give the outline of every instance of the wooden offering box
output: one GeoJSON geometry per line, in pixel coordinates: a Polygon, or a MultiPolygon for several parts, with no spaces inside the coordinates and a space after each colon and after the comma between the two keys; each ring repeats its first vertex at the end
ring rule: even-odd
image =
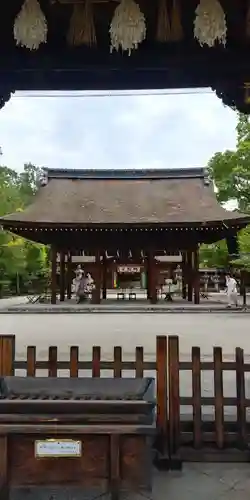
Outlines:
{"type": "Polygon", "coordinates": [[[152,440],[155,431],[154,398],[154,379],[60,378],[5,377],[0,380],[0,500],[73,500],[92,499],[105,494],[110,495],[113,500],[118,499],[121,490],[142,492],[152,488],[152,440]]]}

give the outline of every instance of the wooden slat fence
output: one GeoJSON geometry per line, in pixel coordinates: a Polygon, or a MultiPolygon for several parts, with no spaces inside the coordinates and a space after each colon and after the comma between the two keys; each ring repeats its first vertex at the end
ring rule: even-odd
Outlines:
{"type": "Polygon", "coordinates": [[[249,461],[248,445],[250,436],[250,418],[247,420],[247,410],[250,406],[250,399],[246,397],[245,391],[246,385],[246,373],[250,372],[250,363],[244,363],[244,351],[237,346],[233,361],[224,361],[222,347],[214,347],[211,361],[202,361],[200,347],[192,347],[190,361],[181,361],[179,354],[179,338],[171,335],[168,339],[168,363],[169,383],[168,387],[169,409],[168,419],[169,423],[169,453],[171,457],[178,457],[183,460],[196,461],[249,461]],[[189,396],[181,394],[180,379],[182,374],[186,379],[190,373],[192,394],[189,396]],[[208,390],[202,391],[202,378],[203,372],[209,372],[210,378],[213,383],[213,394],[206,395],[208,390]],[[235,396],[224,396],[225,384],[223,380],[223,375],[226,371],[232,373],[232,382],[230,376],[230,392],[236,390],[235,396]],[[187,414],[187,408],[193,407],[191,413],[187,414]]]}
{"type": "Polygon", "coordinates": [[[243,461],[249,459],[248,445],[250,433],[250,416],[247,420],[247,412],[250,407],[250,400],[246,396],[246,373],[250,373],[250,363],[245,363],[243,350],[237,347],[235,351],[235,359],[231,361],[224,361],[222,347],[215,347],[209,361],[203,361],[199,347],[193,347],[188,360],[181,360],[179,353],[179,338],[175,336],[158,336],[156,340],[156,358],[150,362],[145,359],[143,346],[136,347],[134,359],[129,361],[123,359],[123,352],[120,346],[114,346],[112,361],[102,360],[101,347],[92,346],[92,360],[84,361],[79,358],[79,346],[71,346],[68,361],[58,359],[58,347],[50,346],[48,350],[48,359],[42,361],[37,358],[35,345],[27,347],[27,359],[20,361],[15,358],[15,335],[1,335],[0,340],[0,375],[4,376],[17,374],[17,370],[25,370],[28,376],[35,376],[38,370],[46,370],[49,377],[57,377],[59,370],[68,370],[69,377],[78,377],[80,371],[91,373],[92,377],[100,377],[102,371],[112,370],[114,377],[121,377],[125,371],[131,372],[131,375],[139,378],[143,377],[146,371],[154,372],[157,384],[157,413],[158,447],[162,456],[169,460],[179,460],[243,461]],[[225,371],[231,372],[235,378],[236,396],[224,396],[224,390],[223,375],[225,371]],[[209,379],[213,381],[213,394],[208,395],[202,391],[202,380],[203,372],[209,373],[209,379]],[[190,379],[191,395],[182,395],[180,383],[183,376],[190,379]],[[234,414],[223,415],[226,407],[234,407],[234,414]]]}

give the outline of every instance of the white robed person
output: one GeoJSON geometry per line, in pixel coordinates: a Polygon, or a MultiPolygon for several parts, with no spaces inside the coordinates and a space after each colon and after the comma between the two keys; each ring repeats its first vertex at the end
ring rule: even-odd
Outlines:
{"type": "Polygon", "coordinates": [[[92,294],[93,291],[95,287],[95,284],[93,279],[90,273],[87,273],[86,280],[86,291],[89,295],[92,294]]]}
{"type": "Polygon", "coordinates": [[[77,267],[75,271],[75,278],[73,280],[73,294],[74,292],[76,296],[78,295],[78,291],[80,286],[81,280],[84,274],[84,272],[82,268],[81,269],[81,265],[77,265],[77,267]]]}
{"type": "Polygon", "coordinates": [[[238,306],[238,299],[237,282],[233,276],[229,274],[227,274],[226,277],[226,290],[228,302],[228,307],[230,307],[233,305],[238,306]]]}

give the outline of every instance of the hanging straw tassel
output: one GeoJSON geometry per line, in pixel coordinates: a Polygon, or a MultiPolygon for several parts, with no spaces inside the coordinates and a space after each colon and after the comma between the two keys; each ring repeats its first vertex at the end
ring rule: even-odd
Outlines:
{"type": "Polygon", "coordinates": [[[159,0],[158,9],[158,14],[157,31],[156,38],[158,42],[165,42],[170,41],[171,37],[171,31],[169,15],[168,16],[167,0],[159,0]]]}
{"type": "Polygon", "coordinates": [[[92,46],[96,45],[96,34],[94,22],[93,11],[91,0],[86,0],[84,4],[76,4],[74,5],[68,33],[67,38],[68,43],[73,46],[79,46],[83,45],[92,46]]]}
{"type": "Polygon", "coordinates": [[[176,42],[180,41],[184,38],[184,34],[181,19],[181,13],[179,0],[173,0],[173,5],[171,17],[171,41],[176,42]]]}

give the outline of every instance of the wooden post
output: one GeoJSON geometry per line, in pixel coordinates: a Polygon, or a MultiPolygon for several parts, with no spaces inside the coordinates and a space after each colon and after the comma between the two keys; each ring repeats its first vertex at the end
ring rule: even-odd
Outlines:
{"type": "Polygon", "coordinates": [[[244,360],[244,351],[240,348],[236,348],[235,352],[236,366],[236,384],[237,406],[237,421],[238,437],[240,448],[244,450],[248,445],[248,437],[246,417],[246,408],[245,404],[246,396],[245,383],[244,360]]]}
{"type": "Polygon", "coordinates": [[[120,496],[119,492],[120,490],[121,475],[120,466],[121,461],[120,456],[120,436],[115,434],[113,436],[111,433],[110,440],[110,455],[109,453],[110,459],[110,496],[111,500],[119,500],[120,496]]]}
{"type": "Polygon", "coordinates": [[[183,252],[182,253],[182,298],[185,299],[187,298],[186,281],[186,271],[187,259],[187,255],[185,251],[183,252]]]}
{"type": "Polygon", "coordinates": [[[146,284],[147,300],[150,300],[150,267],[149,261],[148,254],[146,254],[145,269],[146,280],[146,284]]]}
{"type": "Polygon", "coordinates": [[[57,286],[57,251],[55,246],[53,244],[51,247],[51,302],[52,304],[56,304],[57,286]]]}
{"type": "Polygon", "coordinates": [[[65,299],[65,253],[64,251],[60,251],[60,300],[62,303],[65,299]]]}
{"type": "Polygon", "coordinates": [[[168,367],[169,371],[168,375],[169,389],[168,393],[169,401],[169,448],[170,458],[176,459],[178,453],[180,441],[180,399],[179,376],[179,340],[177,336],[170,336],[168,339],[168,367]]]}
{"type": "Polygon", "coordinates": [[[2,435],[0,438],[0,496],[1,500],[9,500],[10,496],[9,495],[8,471],[8,439],[7,435],[2,435]]]}
{"type": "Polygon", "coordinates": [[[72,295],[71,288],[72,290],[72,255],[70,251],[67,254],[67,299],[70,300],[72,295]]]}
{"type": "Polygon", "coordinates": [[[105,301],[107,298],[107,266],[106,255],[104,251],[102,261],[102,281],[102,291],[103,289],[102,297],[105,301]]]}
{"type": "Polygon", "coordinates": [[[159,439],[159,443],[158,448],[162,455],[166,454],[168,450],[167,442],[168,438],[168,397],[167,374],[167,338],[164,336],[157,336],[156,355],[156,366],[157,388],[157,427],[159,439]]]}
{"type": "Polygon", "coordinates": [[[193,408],[193,424],[194,446],[195,449],[199,449],[202,444],[202,416],[201,393],[201,362],[200,347],[192,347],[192,386],[193,408]]]}
{"type": "Polygon", "coordinates": [[[101,300],[101,285],[102,273],[100,256],[100,252],[98,249],[95,253],[95,279],[94,277],[95,284],[95,288],[92,295],[92,303],[96,304],[100,304],[101,300]]]}
{"type": "Polygon", "coordinates": [[[151,303],[154,304],[157,302],[157,298],[156,279],[156,273],[154,257],[154,253],[150,250],[148,253],[148,297],[151,303]]]}
{"type": "Polygon", "coordinates": [[[15,349],[15,336],[13,335],[0,335],[0,376],[12,376],[15,374],[14,371],[15,349]]]}
{"type": "Polygon", "coordinates": [[[200,302],[200,284],[199,265],[199,252],[198,247],[197,245],[193,253],[193,261],[194,285],[194,302],[195,304],[199,304],[200,302]]]}
{"type": "Polygon", "coordinates": [[[240,273],[240,277],[241,281],[240,285],[241,293],[243,300],[243,306],[246,306],[247,297],[246,292],[246,272],[243,268],[240,273]]]}
{"type": "Polygon", "coordinates": [[[192,302],[193,289],[193,274],[192,263],[193,265],[192,258],[192,250],[188,250],[187,255],[187,275],[188,293],[188,301],[191,302],[192,302]]]}
{"type": "Polygon", "coordinates": [[[214,347],[213,351],[214,371],[214,386],[215,408],[215,426],[216,440],[216,444],[219,449],[223,449],[224,443],[224,417],[223,384],[223,380],[222,357],[222,349],[219,347],[214,347]]]}

